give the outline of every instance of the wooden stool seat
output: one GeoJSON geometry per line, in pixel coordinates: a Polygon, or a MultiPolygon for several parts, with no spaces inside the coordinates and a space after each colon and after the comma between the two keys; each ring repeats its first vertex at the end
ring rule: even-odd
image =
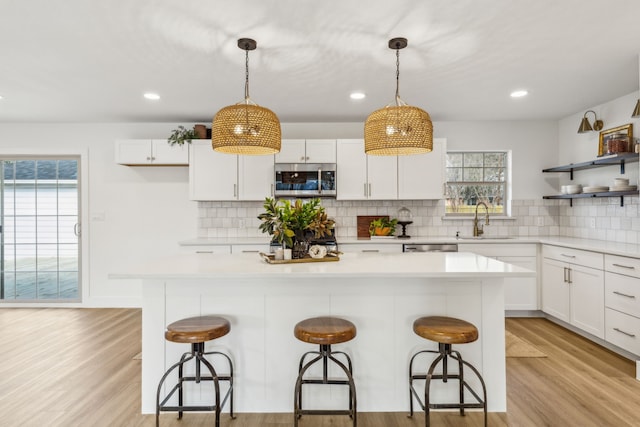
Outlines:
{"type": "Polygon", "coordinates": [[[226,335],[230,330],[230,324],[228,320],[224,318],[216,316],[201,316],[183,319],[172,323],[168,326],[164,337],[169,341],[179,343],[200,343],[212,340],[226,335]]]}
{"type": "Polygon", "coordinates": [[[318,317],[306,319],[300,322],[294,327],[294,334],[296,338],[304,342],[321,345],[330,345],[349,341],[356,336],[356,326],[351,322],[344,319],[332,317],[318,317]]]}
{"type": "Polygon", "coordinates": [[[438,316],[428,316],[419,318],[413,322],[413,329],[416,334],[426,339],[443,344],[461,344],[475,342],[478,338],[478,329],[471,323],[457,318],[438,316]]]}

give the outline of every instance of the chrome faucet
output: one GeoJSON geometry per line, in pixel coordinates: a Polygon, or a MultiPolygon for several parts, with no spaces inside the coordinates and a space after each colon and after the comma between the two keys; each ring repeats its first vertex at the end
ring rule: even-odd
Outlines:
{"type": "Polygon", "coordinates": [[[473,236],[477,237],[483,234],[483,229],[482,224],[478,224],[478,209],[481,204],[485,207],[486,214],[485,221],[485,225],[489,225],[489,215],[488,206],[483,202],[479,202],[476,206],[474,220],[473,225],[474,223],[473,236]]]}

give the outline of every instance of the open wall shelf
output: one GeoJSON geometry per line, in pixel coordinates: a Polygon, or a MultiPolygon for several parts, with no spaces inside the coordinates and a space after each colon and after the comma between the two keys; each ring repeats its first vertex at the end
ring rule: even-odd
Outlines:
{"type": "Polygon", "coordinates": [[[625,174],[625,164],[628,163],[638,162],[640,158],[639,153],[621,153],[619,154],[607,155],[594,160],[580,163],[571,164],[544,169],[543,172],[569,172],[571,175],[570,179],[573,179],[573,172],[575,171],[595,168],[614,165],[620,165],[620,173],[625,174]]]}
{"type": "MultiPolygon", "coordinates": [[[[637,162],[640,160],[640,155],[637,153],[619,153],[600,157],[594,160],[590,161],[559,166],[543,169],[543,172],[566,172],[570,173],[570,179],[573,180],[573,172],[575,171],[602,167],[619,165],[621,174],[625,174],[625,164],[637,162]]],[[[624,196],[638,196],[640,192],[636,190],[634,191],[613,191],[593,193],[564,194],[543,196],[543,199],[569,199],[572,207],[572,200],[576,198],[607,197],[620,197],[620,205],[624,207],[624,196]]]]}

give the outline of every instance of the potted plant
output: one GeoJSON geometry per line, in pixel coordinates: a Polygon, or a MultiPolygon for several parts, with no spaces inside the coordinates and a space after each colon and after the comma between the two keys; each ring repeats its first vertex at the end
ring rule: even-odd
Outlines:
{"type": "Polygon", "coordinates": [[[390,219],[387,217],[381,217],[372,221],[371,221],[369,229],[370,236],[390,236],[394,234],[396,226],[398,221],[396,218],[390,219]]]}
{"type": "Polygon", "coordinates": [[[293,203],[289,200],[282,200],[277,202],[272,198],[266,198],[263,206],[265,211],[257,217],[262,221],[258,229],[272,236],[272,240],[287,247],[294,249],[294,257],[305,257],[308,241],[312,236],[319,238],[329,235],[335,226],[335,221],[329,218],[320,203],[320,199],[311,199],[304,204],[299,198],[293,203]]]}
{"type": "Polygon", "coordinates": [[[183,126],[179,126],[178,128],[173,130],[167,141],[171,146],[176,145],[176,144],[181,146],[185,143],[191,143],[192,139],[197,139],[198,135],[194,129],[187,129],[183,126]]]}

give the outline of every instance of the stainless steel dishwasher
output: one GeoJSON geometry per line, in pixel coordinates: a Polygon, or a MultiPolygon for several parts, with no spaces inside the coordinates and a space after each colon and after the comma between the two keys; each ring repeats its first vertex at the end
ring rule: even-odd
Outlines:
{"type": "Polygon", "coordinates": [[[421,243],[417,243],[415,244],[403,244],[403,252],[458,252],[458,245],[446,243],[447,244],[421,243]]]}

